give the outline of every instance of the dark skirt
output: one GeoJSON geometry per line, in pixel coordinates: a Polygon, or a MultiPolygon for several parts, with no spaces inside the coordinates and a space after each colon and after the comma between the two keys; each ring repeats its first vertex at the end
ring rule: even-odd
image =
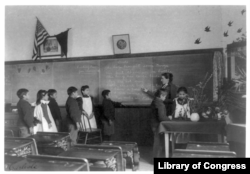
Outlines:
{"type": "Polygon", "coordinates": [[[103,127],[103,131],[104,135],[108,135],[109,136],[114,134],[114,120],[113,122],[110,126],[109,122],[106,120],[102,120],[103,127]]]}

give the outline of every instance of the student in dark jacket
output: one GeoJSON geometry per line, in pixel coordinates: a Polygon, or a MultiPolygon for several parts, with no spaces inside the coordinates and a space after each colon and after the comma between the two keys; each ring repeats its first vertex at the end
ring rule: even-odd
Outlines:
{"type": "Polygon", "coordinates": [[[26,89],[22,88],[17,91],[17,95],[19,98],[20,99],[18,103],[17,102],[17,106],[19,117],[18,122],[19,132],[19,136],[23,138],[27,137],[34,134],[33,128],[34,126],[33,120],[34,122],[33,110],[31,104],[27,101],[29,100],[29,96],[28,92],[30,92],[26,89]]]}
{"type": "Polygon", "coordinates": [[[110,97],[110,90],[105,90],[103,91],[102,92],[103,100],[102,104],[103,110],[103,116],[101,120],[102,120],[103,127],[104,139],[104,140],[108,141],[110,140],[112,135],[113,135],[115,130],[114,130],[115,112],[115,107],[121,106],[121,103],[117,102],[113,102],[110,97]]]}
{"type": "Polygon", "coordinates": [[[57,127],[58,132],[59,132],[63,131],[61,130],[62,124],[62,119],[60,109],[56,100],[57,96],[57,91],[54,89],[49,89],[48,91],[49,103],[48,105],[50,109],[52,116],[53,117],[57,127]]]}
{"type": "Polygon", "coordinates": [[[167,115],[166,107],[164,103],[165,100],[167,96],[167,91],[163,89],[159,89],[155,94],[155,97],[151,104],[152,112],[151,123],[151,127],[154,134],[153,154],[153,156],[154,158],[159,157],[163,154],[164,146],[164,139],[163,135],[158,133],[158,131],[159,123],[162,121],[168,121],[172,118],[170,116],[170,119],[167,115]]]}
{"type": "Polygon", "coordinates": [[[77,88],[73,87],[69,87],[67,91],[67,92],[69,96],[66,102],[66,108],[67,116],[68,128],[70,133],[70,137],[73,145],[77,143],[76,140],[77,140],[78,132],[80,128],[81,116],[81,111],[79,108],[78,103],[76,99],[76,98],[78,95],[77,88]]]}

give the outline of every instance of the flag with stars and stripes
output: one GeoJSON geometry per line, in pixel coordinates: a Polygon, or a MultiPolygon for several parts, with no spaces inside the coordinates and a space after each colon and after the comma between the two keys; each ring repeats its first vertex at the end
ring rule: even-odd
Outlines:
{"type": "Polygon", "coordinates": [[[33,50],[33,54],[32,58],[33,60],[37,60],[38,56],[39,46],[45,41],[48,36],[49,38],[49,34],[48,33],[39,20],[37,19],[36,29],[35,34],[34,46],[33,50]]]}

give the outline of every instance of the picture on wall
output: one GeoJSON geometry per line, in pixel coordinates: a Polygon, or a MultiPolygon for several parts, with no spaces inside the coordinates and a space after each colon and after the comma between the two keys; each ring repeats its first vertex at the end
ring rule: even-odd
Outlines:
{"type": "Polygon", "coordinates": [[[124,34],[122,35],[114,35],[112,36],[113,44],[114,54],[129,54],[131,53],[130,46],[129,34],[124,34]]]}
{"type": "Polygon", "coordinates": [[[56,37],[48,37],[40,47],[40,57],[46,57],[61,56],[62,54],[61,47],[56,37]]]}

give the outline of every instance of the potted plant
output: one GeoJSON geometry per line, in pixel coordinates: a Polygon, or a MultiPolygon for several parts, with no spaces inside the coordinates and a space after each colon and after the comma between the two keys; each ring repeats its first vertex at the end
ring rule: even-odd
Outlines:
{"type": "Polygon", "coordinates": [[[204,89],[205,89],[207,84],[212,77],[212,74],[210,75],[207,73],[204,79],[200,82],[194,87],[189,87],[191,91],[190,97],[192,98],[191,102],[190,103],[191,115],[190,117],[191,121],[199,121],[200,117],[200,115],[202,112],[203,108],[207,105],[208,101],[208,99],[204,93],[204,89]]]}

